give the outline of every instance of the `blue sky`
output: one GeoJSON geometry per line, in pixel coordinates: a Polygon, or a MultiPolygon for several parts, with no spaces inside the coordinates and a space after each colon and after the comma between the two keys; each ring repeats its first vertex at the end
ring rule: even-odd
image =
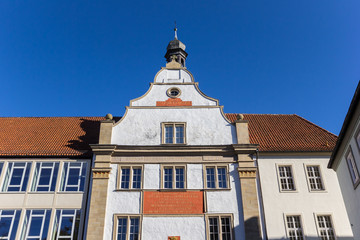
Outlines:
{"type": "Polygon", "coordinates": [[[186,44],[188,53],[187,68],[192,72],[202,91],[209,96],[219,99],[226,113],[297,114],[334,133],[338,134],[360,77],[360,22],[359,17],[360,1],[311,0],[295,1],[284,0],[190,1],[44,1],[29,1],[1,0],[0,5],[0,116],[104,116],[107,112],[117,116],[123,115],[129,100],[144,94],[157,71],[165,64],[164,56],[168,42],[173,39],[174,19],[178,24],[178,35],[180,40],[186,44]]]}

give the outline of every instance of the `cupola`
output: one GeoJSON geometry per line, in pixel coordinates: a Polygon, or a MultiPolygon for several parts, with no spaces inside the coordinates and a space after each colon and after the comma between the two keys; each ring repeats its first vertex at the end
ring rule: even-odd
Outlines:
{"type": "Polygon", "coordinates": [[[165,55],[165,57],[167,62],[171,62],[173,58],[174,59],[179,63],[180,63],[182,67],[185,67],[185,61],[188,54],[186,53],[185,48],[186,48],[185,44],[178,40],[177,35],[177,29],[175,26],[174,30],[175,34],[174,40],[170,41],[167,47],[167,51],[165,55]],[[171,57],[174,56],[176,57],[171,57]]]}

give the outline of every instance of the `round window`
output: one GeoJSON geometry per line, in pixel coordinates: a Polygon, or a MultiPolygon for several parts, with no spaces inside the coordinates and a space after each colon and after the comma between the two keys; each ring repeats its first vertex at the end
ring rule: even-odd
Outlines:
{"type": "Polygon", "coordinates": [[[167,90],[167,95],[170,97],[175,98],[179,96],[180,96],[181,93],[180,89],[176,88],[171,88],[167,90]]]}

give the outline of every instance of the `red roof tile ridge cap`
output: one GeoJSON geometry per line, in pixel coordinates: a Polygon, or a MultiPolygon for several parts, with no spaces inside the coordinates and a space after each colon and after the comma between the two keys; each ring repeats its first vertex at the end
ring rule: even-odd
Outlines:
{"type": "Polygon", "coordinates": [[[337,138],[338,136],[333,133],[332,133],[329,131],[323,128],[308,120],[296,114],[294,114],[295,116],[305,121],[321,130],[330,134],[337,138]]]}
{"type": "Polygon", "coordinates": [[[103,116],[42,116],[38,117],[40,116],[33,117],[35,116],[27,117],[22,116],[20,117],[0,117],[0,119],[3,118],[1,119],[8,118],[106,118],[103,116]]]}
{"type": "Polygon", "coordinates": [[[224,113],[227,114],[238,114],[253,115],[282,115],[286,116],[297,115],[295,114],[274,114],[268,113],[270,114],[264,113],[224,113]]]}

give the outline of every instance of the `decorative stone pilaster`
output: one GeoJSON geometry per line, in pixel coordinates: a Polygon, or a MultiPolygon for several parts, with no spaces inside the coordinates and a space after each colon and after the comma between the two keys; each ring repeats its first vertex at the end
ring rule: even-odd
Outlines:
{"type": "Polygon", "coordinates": [[[99,144],[95,145],[91,145],[93,151],[96,157],[92,171],[92,175],[91,182],[92,180],[91,189],[90,202],[88,223],[86,237],[87,240],[94,240],[103,239],[106,209],[108,186],[109,177],[111,170],[111,155],[114,149],[114,146],[110,145],[111,141],[112,128],[113,124],[112,116],[108,114],[105,121],[102,121],[100,127],[99,144]]]}

